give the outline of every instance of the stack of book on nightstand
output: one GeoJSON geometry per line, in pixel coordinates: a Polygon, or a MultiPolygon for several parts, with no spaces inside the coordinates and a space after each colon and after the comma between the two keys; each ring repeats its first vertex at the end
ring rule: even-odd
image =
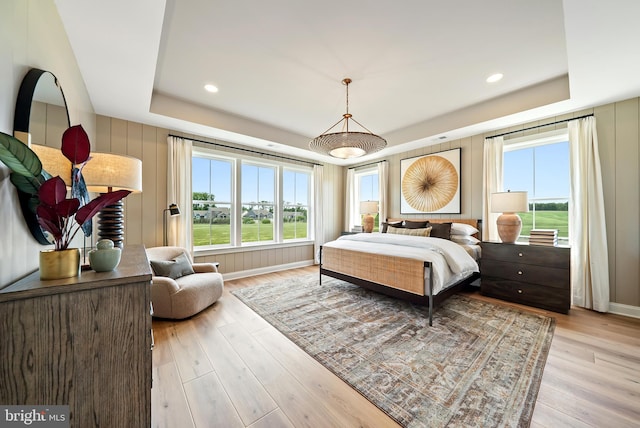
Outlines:
{"type": "Polygon", "coordinates": [[[356,225],[352,227],[351,232],[354,233],[359,233],[363,232],[363,229],[361,225],[356,225]]]}
{"type": "Polygon", "coordinates": [[[529,245],[554,246],[558,246],[558,242],[557,229],[532,229],[530,233],[529,245]]]}

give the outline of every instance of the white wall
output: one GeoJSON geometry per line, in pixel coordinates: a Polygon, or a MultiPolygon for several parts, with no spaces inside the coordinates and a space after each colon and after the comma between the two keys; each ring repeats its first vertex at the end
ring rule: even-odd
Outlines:
{"type": "MultiPolygon", "coordinates": [[[[0,5],[0,131],[13,135],[13,123],[16,98],[21,81],[30,68],[39,68],[52,72],[58,79],[63,89],[69,108],[70,120],[72,124],[81,123],[91,137],[95,132],[95,116],[90,100],[53,0],[1,0],[0,5]]],[[[33,239],[22,217],[15,189],[9,180],[9,171],[3,164],[0,168],[0,248],[0,288],[37,269],[39,251],[44,248],[33,239]]]]}

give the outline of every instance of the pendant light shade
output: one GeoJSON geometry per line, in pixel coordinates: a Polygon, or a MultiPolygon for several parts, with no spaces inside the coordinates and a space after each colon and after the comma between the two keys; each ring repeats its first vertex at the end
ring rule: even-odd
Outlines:
{"type": "Polygon", "coordinates": [[[368,154],[374,153],[383,149],[387,144],[386,140],[379,136],[374,134],[353,118],[349,111],[349,103],[348,86],[353,80],[346,78],[341,81],[346,87],[346,112],[340,120],[321,135],[312,140],[309,145],[310,149],[316,152],[329,155],[337,158],[346,159],[358,157],[368,154]],[[349,120],[352,120],[367,132],[354,132],[349,130],[349,120]],[[342,123],[342,132],[328,133],[339,124],[342,123]]]}

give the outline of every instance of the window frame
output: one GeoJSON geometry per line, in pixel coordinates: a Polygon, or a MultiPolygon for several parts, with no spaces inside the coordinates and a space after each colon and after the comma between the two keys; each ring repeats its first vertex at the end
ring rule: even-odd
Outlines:
{"type": "MultiPolygon", "coordinates": [[[[378,164],[369,166],[355,169],[354,172],[354,192],[357,205],[355,208],[356,216],[357,222],[353,221],[355,225],[361,225],[363,221],[363,215],[359,213],[360,207],[360,202],[364,202],[360,199],[361,193],[361,179],[366,176],[376,175],[375,183],[379,183],[379,173],[378,164]]],[[[379,212],[374,217],[374,227],[373,232],[379,231],[379,225],[383,220],[379,219],[379,212]],[[378,219],[377,225],[376,226],[375,219],[378,219]]],[[[372,200],[380,201],[380,190],[378,186],[378,191],[377,198],[372,200]]]]}
{"type": "MultiPolygon", "coordinates": [[[[230,228],[230,243],[226,243],[201,246],[194,246],[194,252],[198,254],[213,254],[221,252],[228,253],[253,249],[265,249],[286,246],[307,245],[313,242],[315,233],[313,229],[313,197],[314,179],[313,168],[293,163],[264,159],[201,147],[193,146],[192,158],[202,158],[212,160],[230,161],[232,165],[231,177],[230,228]],[[242,168],[244,164],[260,167],[274,168],[273,235],[273,240],[242,242],[242,168]],[[303,238],[284,239],[283,226],[283,175],[285,170],[308,174],[307,237],[303,238]]],[[[227,203],[215,200],[215,203],[227,203]]],[[[193,173],[191,179],[193,183],[193,173]]]]}
{"type": "MultiPolygon", "coordinates": [[[[566,127],[560,129],[504,140],[503,147],[503,158],[505,153],[532,148],[540,147],[553,144],[563,143],[569,141],[568,129],[566,127]]],[[[535,229],[536,204],[561,200],[563,201],[566,199],[568,203],[568,212],[570,212],[571,206],[571,197],[570,193],[565,197],[532,197],[528,194],[527,201],[529,206],[533,206],[533,226],[535,229]]],[[[568,230],[567,237],[562,236],[558,236],[559,243],[567,246],[570,236],[568,230]]],[[[529,242],[530,235],[520,235],[519,239],[525,238],[524,242],[529,242]]],[[[534,162],[533,173],[534,187],[535,185],[535,159],[534,162]]],[[[571,221],[568,217],[567,222],[571,221]]]]}

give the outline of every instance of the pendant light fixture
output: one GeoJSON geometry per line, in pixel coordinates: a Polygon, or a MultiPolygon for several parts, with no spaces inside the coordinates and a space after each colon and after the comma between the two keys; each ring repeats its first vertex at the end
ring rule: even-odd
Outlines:
{"type": "Polygon", "coordinates": [[[361,124],[355,120],[349,112],[349,98],[348,85],[353,81],[349,78],[346,78],[341,81],[346,87],[346,112],[340,120],[321,135],[312,140],[309,146],[311,150],[320,153],[343,159],[355,158],[382,150],[387,144],[386,140],[379,136],[374,134],[361,124]],[[349,120],[352,120],[367,132],[355,132],[349,130],[349,120]],[[341,123],[343,123],[341,132],[327,133],[341,123]]]}

